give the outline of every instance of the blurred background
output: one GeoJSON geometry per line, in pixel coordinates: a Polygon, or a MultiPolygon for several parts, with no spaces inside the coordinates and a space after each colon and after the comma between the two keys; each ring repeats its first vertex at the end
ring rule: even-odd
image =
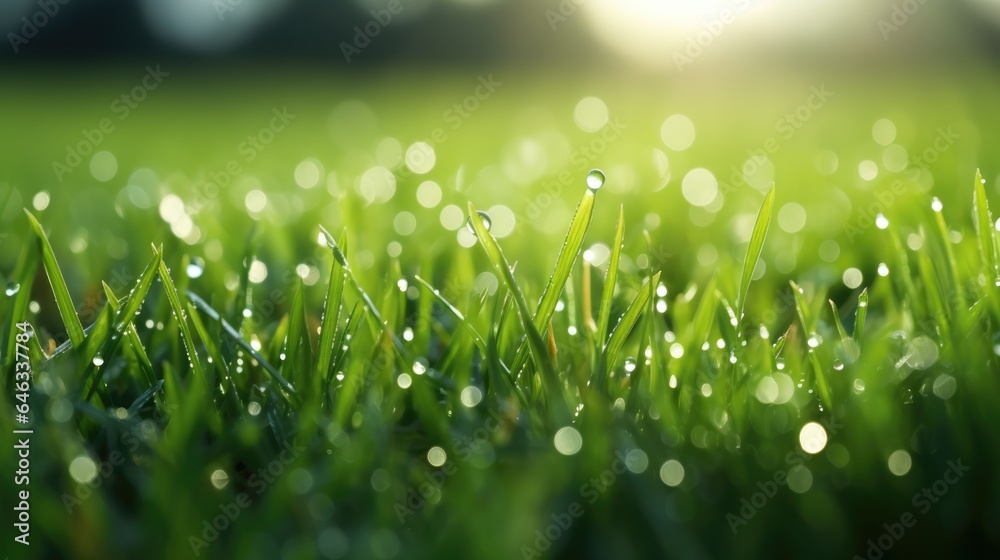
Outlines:
{"type": "Polygon", "coordinates": [[[374,19],[372,12],[388,11],[391,18],[377,27],[393,27],[368,45],[357,61],[364,68],[409,63],[424,67],[493,64],[555,69],[552,65],[565,64],[571,68],[624,65],[654,75],[673,75],[671,56],[685,47],[688,40],[706,29],[719,39],[702,65],[755,61],[815,63],[822,61],[871,67],[891,59],[920,63],[979,55],[996,50],[1000,18],[1000,3],[993,0],[873,0],[563,0],[559,1],[447,0],[352,0],[341,2],[310,0],[179,0],[174,2],[91,0],[8,0],[0,10],[0,29],[24,38],[3,52],[6,63],[51,60],[109,63],[152,57],[216,63],[235,60],[319,65],[332,73],[347,66],[340,45],[374,19]],[[715,20],[727,24],[713,33],[715,20]]]}

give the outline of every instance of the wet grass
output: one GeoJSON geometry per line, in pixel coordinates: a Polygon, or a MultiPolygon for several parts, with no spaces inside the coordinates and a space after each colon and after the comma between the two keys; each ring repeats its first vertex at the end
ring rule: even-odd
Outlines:
{"type": "MultiPolygon", "coordinates": [[[[32,553],[68,557],[198,557],[301,558],[721,557],[862,555],[906,511],[918,512],[919,528],[893,540],[894,553],[950,554],[994,541],[998,535],[996,399],[1000,394],[1000,302],[997,231],[987,202],[995,192],[971,169],[960,176],[933,175],[944,205],[925,190],[927,170],[908,170],[851,191],[848,225],[897,179],[904,192],[861,225],[855,241],[818,207],[808,206],[809,227],[797,234],[780,212],[799,192],[791,185],[725,192],[731,206],[696,232],[678,191],[629,193],[620,166],[606,166],[607,185],[576,171],[549,216],[494,237],[501,218],[476,210],[496,205],[488,188],[463,189],[462,173],[442,165],[447,200],[429,210],[412,202],[420,178],[399,182],[392,204],[367,206],[356,188],[266,189],[269,205],[251,218],[212,211],[193,216],[204,235],[192,244],[181,241],[155,212],[106,199],[129,237],[127,274],[117,274],[95,229],[88,237],[57,219],[73,213],[53,194],[53,208],[5,220],[8,292],[0,301],[1,332],[7,341],[25,319],[36,329],[29,346],[33,367],[32,553]],[[951,460],[972,469],[924,512],[913,497],[942,478],[951,460]],[[459,229],[439,226],[439,209],[450,201],[463,210],[459,229]],[[388,233],[400,211],[413,212],[417,225],[410,235],[388,233]],[[839,248],[831,260],[817,246],[833,238],[839,248]],[[783,267],[791,246],[797,263],[783,267]],[[396,256],[382,247],[398,239],[396,256]],[[75,253],[81,235],[90,248],[75,253]]],[[[5,353],[4,410],[12,408],[13,352],[5,353]]],[[[170,176],[162,182],[186,196],[190,184],[170,176]]],[[[255,185],[233,185],[238,207],[255,185]]],[[[5,504],[13,502],[13,485],[0,485],[5,504]]],[[[0,427],[8,435],[14,420],[4,413],[0,427]]],[[[639,184],[662,182],[646,169],[639,184]]],[[[15,464],[5,453],[0,464],[9,473],[15,464]]],[[[616,150],[646,145],[631,139],[616,150]]]]}

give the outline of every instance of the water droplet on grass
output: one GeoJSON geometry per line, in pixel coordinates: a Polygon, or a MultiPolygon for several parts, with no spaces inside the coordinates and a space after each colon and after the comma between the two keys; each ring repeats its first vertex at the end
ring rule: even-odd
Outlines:
{"type": "Polygon", "coordinates": [[[20,288],[20,284],[12,281],[9,281],[6,286],[5,293],[8,296],[13,296],[18,292],[20,288]]]}
{"type": "Polygon", "coordinates": [[[595,192],[602,187],[606,180],[604,172],[599,169],[593,169],[588,174],[586,179],[587,187],[593,192],[595,192]]]}
{"type": "MultiPolygon", "coordinates": [[[[486,212],[482,211],[477,211],[477,215],[478,214],[486,230],[489,231],[492,226],[492,221],[490,217],[486,212]]],[[[474,235],[477,235],[472,221],[471,215],[467,220],[466,225],[467,230],[474,235]]]]}
{"type": "Polygon", "coordinates": [[[198,257],[193,257],[188,265],[187,264],[186,270],[187,276],[192,279],[199,278],[204,272],[205,263],[204,260],[198,257]]]}

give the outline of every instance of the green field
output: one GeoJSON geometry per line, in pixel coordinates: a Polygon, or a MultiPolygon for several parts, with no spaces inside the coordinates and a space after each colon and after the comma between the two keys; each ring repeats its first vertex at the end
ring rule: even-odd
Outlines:
{"type": "MultiPolygon", "coordinates": [[[[59,67],[17,73],[18,89],[0,87],[0,277],[8,288],[0,303],[4,384],[0,443],[15,446],[19,323],[31,324],[30,548],[3,545],[12,558],[232,558],[640,558],[863,557],[964,556],[1000,543],[1000,440],[994,428],[1000,385],[1000,234],[986,204],[1000,205],[1000,80],[968,60],[963,68],[937,68],[933,80],[910,69],[862,70],[731,75],[724,81],[694,72],[664,83],[601,73],[556,76],[503,70],[333,75],[311,68],[217,74],[162,64],[162,81],[129,98],[148,70],[99,74],[59,67]],[[587,133],[574,123],[574,106],[587,95],[604,100],[608,122],[587,133]],[[685,114],[697,131],[690,147],[672,150],[660,135],[665,118],[685,114]],[[427,152],[405,154],[418,140],[432,145],[435,163],[427,170],[427,152]],[[600,188],[587,189],[591,168],[607,176],[600,188]],[[486,210],[494,237],[469,209],[486,210]]],[[[16,454],[0,454],[3,504],[19,503],[16,454]]]]}

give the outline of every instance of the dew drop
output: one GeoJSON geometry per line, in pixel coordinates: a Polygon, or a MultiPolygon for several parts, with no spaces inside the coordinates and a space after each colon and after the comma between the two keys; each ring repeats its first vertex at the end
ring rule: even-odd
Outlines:
{"type": "Polygon", "coordinates": [[[20,288],[20,284],[12,281],[9,281],[6,286],[5,293],[8,296],[13,296],[18,292],[20,288]]]}
{"type": "Polygon", "coordinates": [[[201,277],[204,272],[205,264],[204,260],[198,257],[193,257],[186,268],[186,273],[189,278],[193,279],[201,277]]]}
{"type": "MultiPolygon", "coordinates": [[[[491,229],[492,223],[490,216],[486,212],[482,211],[476,211],[482,221],[485,228],[488,232],[491,229]]],[[[474,235],[476,235],[471,216],[467,219],[466,226],[467,230],[474,235]]]]}
{"type": "Polygon", "coordinates": [[[95,356],[92,361],[93,365],[99,367],[103,365],[104,363],[104,359],[99,356],[95,356]]]}
{"type": "Polygon", "coordinates": [[[606,180],[604,172],[599,169],[593,169],[588,174],[586,179],[587,187],[593,192],[595,192],[602,187],[606,180]]]}

